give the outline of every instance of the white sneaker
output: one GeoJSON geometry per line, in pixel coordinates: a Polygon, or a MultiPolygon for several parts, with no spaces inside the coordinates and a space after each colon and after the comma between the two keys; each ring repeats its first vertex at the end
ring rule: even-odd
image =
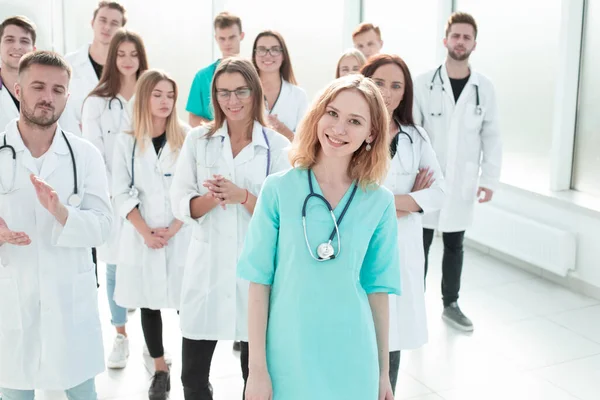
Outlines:
{"type": "Polygon", "coordinates": [[[129,355],[129,343],[128,338],[121,334],[117,334],[113,344],[113,348],[108,358],[107,367],[111,369],[121,369],[126,367],[129,355]]]}
{"type": "MultiPolygon", "coordinates": [[[[170,366],[172,365],[172,358],[170,354],[165,350],[164,355],[165,363],[170,366]]],[[[151,357],[147,346],[145,343],[143,349],[143,354],[148,357],[151,357]]]]}

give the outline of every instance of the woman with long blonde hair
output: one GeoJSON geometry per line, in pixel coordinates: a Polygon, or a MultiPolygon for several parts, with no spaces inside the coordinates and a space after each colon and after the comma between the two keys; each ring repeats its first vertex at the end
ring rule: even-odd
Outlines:
{"type": "Polygon", "coordinates": [[[183,338],[182,353],[182,381],[186,400],[209,400],[213,398],[209,377],[213,353],[218,340],[235,340],[241,342],[241,366],[244,383],[248,375],[248,319],[247,310],[248,282],[236,278],[236,267],[244,242],[246,230],[254,212],[257,197],[267,176],[289,168],[286,149],[290,142],[283,136],[265,126],[263,92],[258,74],[250,61],[239,58],[228,58],[220,63],[213,78],[211,92],[215,119],[211,124],[195,128],[186,139],[178,165],[172,192],[172,199],[175,215],[193,227],[193,237],[185,268],[180,315],[183,338]]]}
{"type": "Polygon", "coordinates": [[[141,308],[142,327],[148,351],[154,362],[155,373],[149,391],[149,398],[153,400],[166,399],[170,386],[169,368],[164,357],[161,309],[179,309],[183,270],[191,232],[172,214],[169,195],[177,161],[189,127],[179,120],[176,109],[178,90],[175,81],[164,72],[157,70],[149,70],[142,75],[138,81],[133,109],[133,130],[118,137],[113,168],[113,188],[115,208],[119,215],[125,219],[121,234],[115,301],[121,306],[129,308],[141,308]]]}
{"type": "Polygon", "coordinates": [[[249,336],[250,372],[246,394],[246,400],[339,399],[362,400],[393,400],[389,378],[388,331],[388,294],[400,292],[400,270],[398,261],[396,215],[393,195],[381,185],[387,174],[389,163],[388,115],[383,98],[372,80],[357,75],[336,79],[319,96],[302,122],[290,153],[293,169],[267,178],[258,200],[238,266],[238,276],[249,281],[249,336]]]}
{"type": "MultiPolygon", "coordinates": [[[[136,83],[138,79],[149,67],[143,40],[139,34],[125,29],[119,29],[112,38],[108,51],[107,60],[98,84],[84,101],[82,109],[82,136],[97,147],[104,158],[109,185],[112,181],[112,167],[115,145],[119,134],[131,129],[131,115],[136,83]]],[[[129,355],[129,343],[126,330],[127,310],[117,305],[114,299],[119,240],[122,218],[115,215],[112,232],[107,244],[98,248],[98,259],[106,263],[106,287],[111,316],[111,322],[117,332],[107,363],[108,368],[125,368],[129,355]]]]}

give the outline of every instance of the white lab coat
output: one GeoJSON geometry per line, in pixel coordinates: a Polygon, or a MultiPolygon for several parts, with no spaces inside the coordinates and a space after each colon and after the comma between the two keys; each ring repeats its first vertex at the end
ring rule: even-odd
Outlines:
{"type": "Polygon", "coordinates": [[[414,111],[415,123],[424,127],[430,137],[446,180],[446,198],[442,210],[425,216],[423,221],[425,228],[436,229],[442,232],[455,232],[467,230],[472,221],[478,186],[496,190],[500,177],[502,153],[500,131],[498,121],[498,109],[494,90],[491,80],[471,69],[471,75],[455,105],[452,88],[444,63],[441,69],[444,91],[441,88],[441,82],[437,76],[431,92],[430,87],[435,70],[420,76],[415,80],[415,98],[414,111]],[[479,94],[482,111],[480,115],[476,113],[476,86],[479,86],[479,94]],[[441,111],[442,116],[436,115],[441,111]]]}
{"type": "Polygon", "coordinates": [[[300,122],[307,112],[308,104],[308,98],[305,91],[301,88],[282,79],[282,84],[280,93],[274,105],[271,110],[267,110],[267,114],[276,115],[281,122],[289,129],[295,132],[300,122]]]}
{"type": "Polygon", "coordinates": [[[19,117],[19,112],[7,88],[0,84],[0,131],[4,131],[9,122],[19,117]]]}
{"type": "MultiPolygon", "coordinates": [[[[112,169],[115,144],[120,133],[131,130],[133,97],[128,101],[120,95],[113,99],[94,96],[88,98],[84,101],[82,111],[82,136],[94,144],[100,151],[104,159],[109,185],[112,185],[112,169]]],[[[107,263],[116,264],[118,259],[119,241],[121,229],[123,222],[115,207],[115,213],[113,227],[110,237],[106,244],[98,248],[98,259],[107,263]]]]}
{"type": "MultiPolygon", "coordinates": [[[[24,390],[38,389],[49,390],[65,390],[78,385],[96,376],[104,370],[104,354],[100,320],[98,312],[96,280],[90,247],[101,245],[107,238],[111,228],[112,214],[105,171],[100,153],[91,144],[70,133],[66,134],[74,153],[77,169],[78,191],[83,200],[79,208],[68,206],[69,216],[64,227],[40,204],[29,177],[31,173],[38,175],[53,187],[64,205],[73,191],[73,165],[67,144],[58,128],[55,134],[53,142],[46,154],[40,173],[30,152],[25,146],[14,122],[8,125],[7,141],[17,151],[17,175],[14,193],[0,195],[0,216],[5,219],[10,230],[27,232],[32,242],[29,246],[0,245],[0,387],[24,390]]],[[[0,158],[0,178],[6,187],[10,184],[12,166],[10,158],[4,153],[0,158]]]]}
{"type": "MultiPolygon", "coordinates": [[[[216,174],[222,175],[240,187],[248,189],[253,195],[258,196],[266,176],[267,160],[267,146],[262,133],[262,127],[256,120],[253,127],[252,142],[233,158],[227,124],[216,131],[212,138],[206,139],[207,127],[197,127],[189,133],[180,156],[171,193],[175,216],[193,227],[193,236],[185,268],[180,311],[181,328],[183,337],[194,340],[248,340],[248,281],[237,278],[236,270],[251,216],[243,205],[228,205],[225,210],[218,206],[199,219],[191,219],[190,200],[208,192],[202,183],[216,174]]],[[[290,168],[286,149],[290,142],[282,135],[270,129],[264,128],[270,145],[271,161],[270,174],[290,168]]]]}
{"type": "Polygon", "coordinates": [[[97,85],[99,81],[89,58],[89,51],[90,45],[88,44],[74,52],[66,55],[65,58],[72,67],[72,75],[69,87],[70,95],[64,111],[59,120],[60,126],[65,130],[81,135],[82,109],[84,101],[89,94],[97,85]]]}
{"type": "MultiPolygon", "coordinates": [[[[390,320],[389,351],[415,349],[426,343],[428,339],[427,323],[424,290],[424,255],[421,213],[412,213],[404,217],[398,218],[398,249],[400,256],[402,296],[390,295],[390,320]]],[[[393,159],[384,185],[396,195],[410,194],[425,213],[436,211],[442,207],[444,199],[444,178],[433,149],[425,132],[421,127],[402,126],[402,130],[411,136],[413,144],[405,134],[399,135],[397,152],[393,159]],[[435,181],[430,188],[411,193],[419,169],[427,167],[434,172],[435,181]]]]}
{"type": "Polygon", "coordinates": [[[134,183],[139,192],[138,198],[132,198],[129,194],[132,172],[132,155],[134,140],[132,135],[123,133],[118,136],[113,165],[113,200],[119,216],[124,220],[121,234],[114,300],[120,306],[130,308],[148,308],[156,310],[166,308],[179,309],[183,271],[190,242],[191,228],[184,225],[176,235],[170,239],[167,246],[161,249],[151,249],[146,245],[142,236],[125,217],[138,205],[142,217],[150,228],[167,228],[174,220],[170,199],[170,190],[179,152],[173,150],[167,140],[158,158],[150,138],[147,136],[144,151],[137,143],[135,155],[134,183]]]}

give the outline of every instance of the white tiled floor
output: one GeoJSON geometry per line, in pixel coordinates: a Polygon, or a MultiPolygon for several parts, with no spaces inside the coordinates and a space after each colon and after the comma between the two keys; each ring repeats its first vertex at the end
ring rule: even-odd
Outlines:
{"type": "MultiPolygon", "coordinates": [[[[474,334],[464,334],[445,325],[441,319],[440,282],[441,244],[437,239],[432,249],[427,295],[430,342],[420,350],[403,353],[396,399],[427,400],[600,400],[600,302],[572,292],[472,249],[466,252],[460,303],[464,312],[475,322],[474,334]]],[[[109,371],[96,378],[100,399],[129,400],[147,399],[146,391],[151,377],[144,364],[152,361],[142,357],[143,338],[138,313],[130,314],[129,330],[132,353],[128,367],[121,371],[109,371]]],[[[241,400],[242,382],[238,358],[231,350],[231,342],[222,342],[216,349],[211,379],[217,400],[241,400]]],[[[166,347],[173,356],[171,400],[183,399],[180,379],[180,340],[177,315],[170,311],[164,318],[166,347]]],[[[100,301],[101,312],[105,320],[105,349],[108,354],[113,337],[106,297],[103,291],[100,301]]],[[[65,398],[59,394],[44,394],[39,399],[52,400],[65,398]]]]}

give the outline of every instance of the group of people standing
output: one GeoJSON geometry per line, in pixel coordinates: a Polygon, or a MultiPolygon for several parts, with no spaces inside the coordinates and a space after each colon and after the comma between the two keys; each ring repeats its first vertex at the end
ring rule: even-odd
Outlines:
{"type": "Polygon", "coordinates": [[[25,17],[11,17],[0,24],[0,141],[0,382],[3,400],[33,400],[35,389],[65,390],[70,400],[96,400],[94,377],[105,368],[94,267],[96,258],[106,264],[106,289],[116,338],[106,363],[109,368],[125,368],[129,357],[127,310],[139,308],[147,352],[155,363],[148,395],[151,400],[166,399],[170,390],[170,359],[164,349],[161,309],[178,310],[182,337],[182,380],[186,400],[211,400],[210,367],[217,340],[234,340],[239,351],[246,400],[393,399],[402,350],[418,348],[428,341],[424,295],[428,253],[435,229],[443,233],[444,251],[442,289],[445,321],[469,332],[474,326],[458,307],[464,235],[472,219],[474,203],[490,201],[500,176],[501,146],[493,84],[470,66],[467,59],[476,46],[477,26],[470,14],[454,13],[448,20],[444,42],[449,54],[441,66],[413,80],[408,66],[398,55],[382,53],[381,31],[371,24],[361,24],[352,35],[356,47],[340,56],[335,79],[310,103],[296,80],[288,48],[280,32],[265,30],[254,39],[251,60],[238,57],[244,34],[240,17],[224,12],[214,19],[215,38],[223,57],[196,73],[187,101],[189,124],[177,117],[178,84],[165,72],[150,68],[141,36],[125,28],[126,10],[119,2],[100,1],[93,15],[94,42],[63,58],[55,53],[35,50],[36,26],[25,17]]]}

